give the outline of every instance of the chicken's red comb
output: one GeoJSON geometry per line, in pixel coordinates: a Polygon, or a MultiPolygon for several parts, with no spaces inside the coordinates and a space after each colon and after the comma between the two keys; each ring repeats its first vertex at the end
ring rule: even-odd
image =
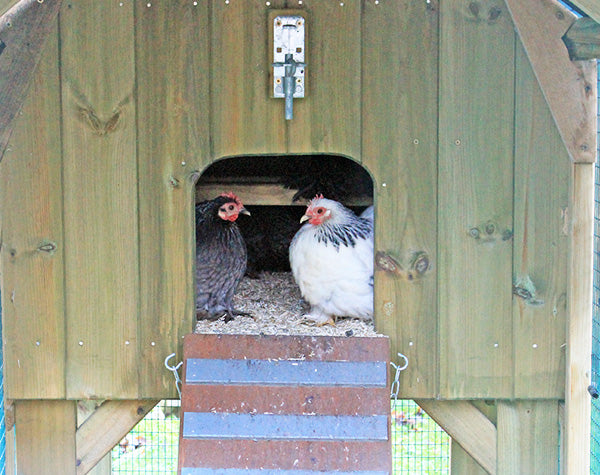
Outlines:
{"type": "Polygon", "coordinates": [[[232,192],[226,192],[228,193],[223,193],[219,196],[233,199],[235,202],[241,204],[241,202],[239,198],[232,192]]]}
{"type": "Polygon", "coordinates": [[[321,199],[325,198],[324,197],[323,194],[317,194],[310,202],[309,204],[311,204],[315,201],[321,199]]]}

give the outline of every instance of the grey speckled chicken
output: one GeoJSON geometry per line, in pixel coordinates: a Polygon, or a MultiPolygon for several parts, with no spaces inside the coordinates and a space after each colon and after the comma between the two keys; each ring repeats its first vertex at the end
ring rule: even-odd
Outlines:
{"type": "Polygon", "coordinates": [[[247,263],[247,252],[245,243],[235,222],[240,214],[249,214],[239,199],[232,193],[226,193],[219,196],[212,200],[201,202],[196,205],[196,309],[198,318],[216,319],[225,316],[225,322],[233,319],[235,315],[243,313],[234,311],[233,304],[233,297],[237,287],[245,272],[247,263]]]}

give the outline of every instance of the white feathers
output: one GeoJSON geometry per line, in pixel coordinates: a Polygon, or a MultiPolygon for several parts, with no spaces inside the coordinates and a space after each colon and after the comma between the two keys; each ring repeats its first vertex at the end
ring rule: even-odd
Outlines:
{"type": "Polygon", "coordinates": [[[292,272],[305,300],[311,304],[311,311],[305,317],[319,324],[333,322],[335,316],[346,316],[369,320],[373,315],[373,211],[365,211],[367,218],[357,217],[353,212],[337,202],[323,198],[315,198],[309,205],[304,219],[310,219],[296,234],[290,246],[290,261],[292,272]],[[318,218],[325,216],[320,223],[318,218]]]}

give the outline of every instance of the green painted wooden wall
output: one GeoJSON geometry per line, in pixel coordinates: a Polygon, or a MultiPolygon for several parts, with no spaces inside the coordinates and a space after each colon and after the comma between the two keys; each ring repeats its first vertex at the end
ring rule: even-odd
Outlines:
{"type": "Polygon", "coordinates": [[[376,249],[387,252],[406,267],[424,252],[431,266],[421,278],[409,281],[379,270],[376,274],[376,329],[391,336],[393,351],[405,354],[411,363],[401,377],[401,397],[558,399],[563,398],[569,191],[572,167],[502,0],[431,0],[297,1],[187,0],[129,0],[109,2],[65,1],[0,169],[0,206],[2,286],[6,390],[9,399],[156,398],[175,396],[172,375],[162,367],[165,356],[181,350],[181,336],[191,331],[194,318],[193,196],[195,179],[213,160],[235,155],[324,153],[345,155],[363,164],[374,177],[376,212],[376,249]],[[307,97],[294,102],[294,120],[284,122],[282,101],[270,98],[267,17],[271,9],[300,8],[306,16],[309,65],[307,97]]]}

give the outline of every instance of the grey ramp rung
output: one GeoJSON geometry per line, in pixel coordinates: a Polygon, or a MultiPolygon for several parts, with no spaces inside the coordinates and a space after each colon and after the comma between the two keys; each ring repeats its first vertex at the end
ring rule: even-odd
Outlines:
{"type": "Polygon", "coordinates": [[[375,387],[385,387],[387,383],[387,367],[386,362],[373,361],[363,362],[333,361],[260,360],[256,359],[236,360],[212,359],[187,359],[186,384],[223,384],[286,385],[337,386],[375,387]]]}
{"type": "Polygon", "coordinates": [[[349,440],[382,441],[388,440],[388,418],[384,415],[362,416],[305,415],[257,414],[185,412],[183,426],[183,437],[190,439],[262,439],[279,440],[283,439],[294,440],[349,440]]]}

